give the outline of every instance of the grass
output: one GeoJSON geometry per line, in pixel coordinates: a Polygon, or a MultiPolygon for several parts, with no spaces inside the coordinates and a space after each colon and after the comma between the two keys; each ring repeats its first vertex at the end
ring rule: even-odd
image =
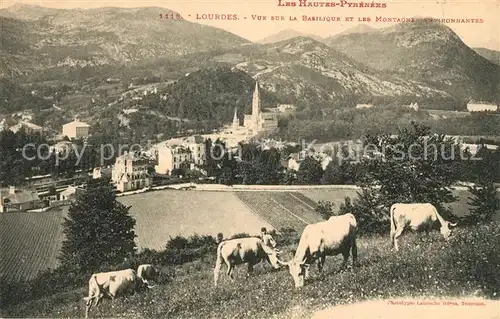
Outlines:
{"type": "MultiPolygon", "coordinates": [[[[300,232],[306,224],[319,221],[318,216],[311,208],[320,200],[327,200],[335,203],[334,210],[338,210],[345,196],[356,197],[356,191],[347,189],[325,189],[321,190],[306,190],[298,192],[192,192],[168,190],[121,197],[117,200],[131,207],[131,213],[136,219],[137,244],[141,248],[162,250],[169,239],[178,235],[186,237],[195,233],[216,236],[217,232],[222,232],[226,238],[238,233],[258,234],[263,226],[269,229],[293,228],[300,232]]],[[[54,211],[42,213],[14,213],[0,214],[0,237],[2,245],[2,255],[0,261],[1,276],[10,281],[32,278],[42,270],[57,267],[57,257],[63,238],[61,223],[68,210],[66,206],[62,211],[54,211]]],[[[468,211],[467,199],[468,191],[457,191],[460,200],[451,205],[455,214],[462,216],[468,211]]],[[[500,213],[496,218],[500,221],[500,213]]]]}
{"type": "Polygon", "coordinates": [[[178,235],[187,236],[195,233],[216,236],[218,232],[222,232],[226,237],[236,233],[246,232],[258,235],[262,226],[271,228],[269,224],[251,212],[232,192],[191,192],[170,190],[160,191],[122,197],[118,200],[126,205],[131,206],[130,212],[136,219],[136,230],[138,247],[161,250],[169,239],[178,235]]]}
{"type": "MultiPolygon", "coordinates": [[[[182,318],[291,318],[293,313],[308,315],[322,308],[372,299],[434,297],[463,297],[474,296],[498,299],[500,295],[500,255],[498,251],[500,244],[500,224],[457,229],[452,239],[446,243],[436,231],[429,234],[407,233],[400,237],[400,252],[396,253],[390,249],[388,236],[371,236],[358,238],[358,250],[361,267],[343,272],[338,272],[342,257],[327,257],[324,273],[319,275],[315,266],[311,268],[311,278],[302,289],[295,289],[290,274],[284,269],[275,272],[268,267],[257,266],[250,280],[244,281],[245,266],[238,266],[235,274],[236,282],[232,284],[225,274],[221,274],[220,288],[213,288],[214,254],[184,265],[171,267],[168,274],[170,281],[165,284],[160,284],[151,290],[111,301],[107,300],[91,312],[93,317],[118,317],[151,318],[157,317],[182,318]]],[[[83,297],[87,291],[83,288],[66,293],[59,294],[4,309],[3,314],[9,317],[70,317],[83,316],[84,310],[83,297]]],[[[279,247],[287,253],[295,246],[279,247]]],[[[290,254],[285,254],[284,259],[290,258],[290,254]]]]}

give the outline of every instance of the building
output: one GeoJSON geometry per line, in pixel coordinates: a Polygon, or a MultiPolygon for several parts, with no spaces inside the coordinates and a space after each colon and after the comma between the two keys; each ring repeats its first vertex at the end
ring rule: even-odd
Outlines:
{"type": "Polygon", "coordinates": [[[402,105],[405,107],[410,108],[416,111],[420,110],[419,109],[419,107],[417,103],[411,103],[408,105],[402,105]]]}
{"type": "Polygon", "coordinates": [[[89,135],[89,131],[90,125],[86,123],[78,121],[79,120],[75,120],[71,122],[63,125],[63,129],[62,132],[63,136],[67,136],[69,138],[87,138],[89,135]]]}
{"type": "Polygon", "coordinates": [[[184,140],[182,145],[191,151],[191,160],[193,164],[198,165],[203,165],[205,160],[205,139],[200,135],[194,135],[186,138],[184,140]]]}
{"type": "Polygon", "coordinates": [[[467,110],[470,112],[479,112],[492,111],[494,112],[499,110],[499,106],[498,105],[487,102],[482,101],[476,102],[472,100],[468,102],[467,106],[467,110]]]}
{"type": "Polygon", "coordinates": [[[183,168],[191,168],[191,164],[193,163],[193,154],[190,149],[184,146],[180,145],[174,145],[172,146],[166,145],[160,146],[157,150],[155,172],[161,174],[166,174],[171,175],[173,170],[183,168]]]}
{"type": "Polygon", "coordinates": [[[20,121],[19,123],[9,128],[12,132],[16,133],[22,128],[24,129],[26,133],[30,134],[34,134],[37,133],[42,134],[43,132],[43,128],[39,126],[29,122],[24,121],[20,121]]]}
{"type": "Polygon", "coordinates": [[[243,125],[249,135],[255,136],[260,132],[267,131],[267,132],[276,130],[278,126],[278,121],[277,114],[273,112],[267,112],[262,110],[260,98],[259,87],[257,80],[256,82],[252,100],[252,113],[248,115],[246,113],[244,116],[244,121],[243,125]]]}
{"type": "Polygon", "coordinates": [[[152,178],[148,173],[148,169],[149,159],[138,152],[133,153],[126,153],[116,158],[115,165],[113,166],[111,178],[117,189],[122,192],[140,189],[152,186],[152,178]]]}
{"type": "Polygon", "coordinates": [[[296,106],[291,104],[278,104],[277,106],[277,110],[280,112],[284,113],[287,112],[291,112],[296,110],[296,106]]]}
{"type": "Polygon", "coordinates": [[[290,170],[297,171],[298,171],[302,162],[306,157],[306,155],[307,155],[305,151],[301,151],[297,153],[291,153],[287,158],[285,164],[286,162],[286,168],[290,170]]]}
{"type": "Polygon", "coordinates": [[[92,177],[93,179],[106,178],[110,178],[111,180],[112,174],[112,168],[104,167],[95,167],[94,169],[93,167],[92,177]]]}
{"type": "Polygon", "coordinates": [[[375,106],[372,104],[357,104],[356,107],[356,109],[373,108],[375,106]]]}
{"type": "Polygon", "coordinates": [[[0,212],[21,211],[39,208],[43,205],[36,190],[18,189],[14,186],[10,186],[9,188],[4,188],[0,189],[0,212]]]}

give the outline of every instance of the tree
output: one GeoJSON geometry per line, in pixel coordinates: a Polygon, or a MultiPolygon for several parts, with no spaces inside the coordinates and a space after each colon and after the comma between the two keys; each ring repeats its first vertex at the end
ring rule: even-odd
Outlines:
{"type": "Polygon", "coordinates": [[[452,139],[440,134],[432,134],[428,127],[412,123],[412,127],[399,130],[397,135],[391,136],[385,134],[378,136],[367,136],[365,144],[366,155],[370,157],[363,160],[363,168],[366,172],[364,180],[360,184],[370,190],[375,197],[380,198],[381,204],[388,208],[393,204],[398,202],[405,203],[417,203],[428,202],[436,205],[438,209],[445,219],[452,217],[450,212],[446,211],[443,204],[457,201],[450,188],[458,179],[458,175],[456,171],[456,163],[460,162],[460,149],[452,139]]]}
{"type": "Polygon", "coordinates": [[[319,184],[323,175],[323,169],[319,161],[309,156],[307,156],[302,162],[299,167],[297,174],[297,179],[300,184],[319,184]]]}
{"type": "Polygon", "coordinates": [[[489,181],[485,181],[471,187],[468,187],[469,191],[473,196],[468,198],[469,200],[468,205],[475,207],[470,210],[470,214],[463,219],[468,224],[489,223],[500,210],[500,201],[497,190],[494,184],[489,181]]]}
{"type": "Polygon", "coordinates": [[[129,213],[130,207],[125,206],[117,201],[112,185],[98,179],[90,181],[85,191],[77,196],[77,200],[70,206],[68,215],[63,223],[63,231],[66,236],[62,246],[61,254],[59,258],[64,266],[72,266],[85,270],[94,270],[103,265],[113,266],[120,263],[135,250],[134,238],[136,237],[134,230],[136,221],[129,213]]]}

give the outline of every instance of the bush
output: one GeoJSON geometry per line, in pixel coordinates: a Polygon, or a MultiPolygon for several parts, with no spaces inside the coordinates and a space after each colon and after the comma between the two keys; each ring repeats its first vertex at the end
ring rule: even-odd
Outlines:
{"type": "Polygon", "coordinates": [[[382,234],[389,231],[389,216],[387,212],[383,210],[378,197],[369,190],[363,188],[362,191],[358,193],[358,198],[352,203],[350,198],[346,197],[340,207],[340,214],[352,213],[356,217],[359,234],[364,234],[375,233],[382,234]]]}
{"type": "Polygon", "coordinates": [[[196,260],[209,253],[215,254],[217,249],[217,240],[211,236],[204,236],[194,235],[187,238],[181,236],[177,236],[169,240],[166,245],[166,249],[163,257],[161,261],[166,264],[177,265],[196,260]]]}
{"type": "Polygon", "coordinates": [[[334,203],[333,203],[329,201],[319,201],[317,207],[316,205],[315,211],[321,215],[325,220],[327,220],[332,216],[334,215],[333,209],[334,203]]]}
{"type": "Polygon", "coordinates": [[[297,245],[300,239],[300,237],[301,233],[298,233],[295,229],[291,228],[281,228],[278,234],[274,231],[270,233],[276,241],[279,247],[291,245],[297,245]]]}
{"type": "Polygon", "coordinates": [[[471,225],[481,223],[486,223],[491,222],[496,213],[500,212],[500,201],[496,187],[492,182],[485,182],[468,188],[473,197],[468,197],[469,200],[468,205],[475,207],[470,210],[470,215],[463,218],[463,223],[471,225]]]}

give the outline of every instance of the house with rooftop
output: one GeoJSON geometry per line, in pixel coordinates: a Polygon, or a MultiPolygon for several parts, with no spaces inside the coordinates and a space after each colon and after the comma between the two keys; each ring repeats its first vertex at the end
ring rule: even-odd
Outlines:
{"type": "Polygon", "coordinates": [[[115,184],[118,191],[122,192],[146,188],[152,186],[152,176],[148,173],[149,159],[139,152],[128,152],[116,158],[112,171],[111,178],[112,182],[115,184]]]}
{"type": "Polygon", "coordinates": [[[36,190],[25,189],[17,188],[14,186],[10,186],[7,188],[0,188],[0,212],[22,211],[39,208],[43,205],[36,190]]]}
{"type": "Polygon", "coordinates": [[[78,121],[79,120],[75,120],[71,122],[63,125],[63,129],[62,132],[63,136],[66,136],[71,139],[72,138],[78,139],[79,138],[86,138],[90,135],[89,134],[90,125],[86,123],[78,121]]]}

